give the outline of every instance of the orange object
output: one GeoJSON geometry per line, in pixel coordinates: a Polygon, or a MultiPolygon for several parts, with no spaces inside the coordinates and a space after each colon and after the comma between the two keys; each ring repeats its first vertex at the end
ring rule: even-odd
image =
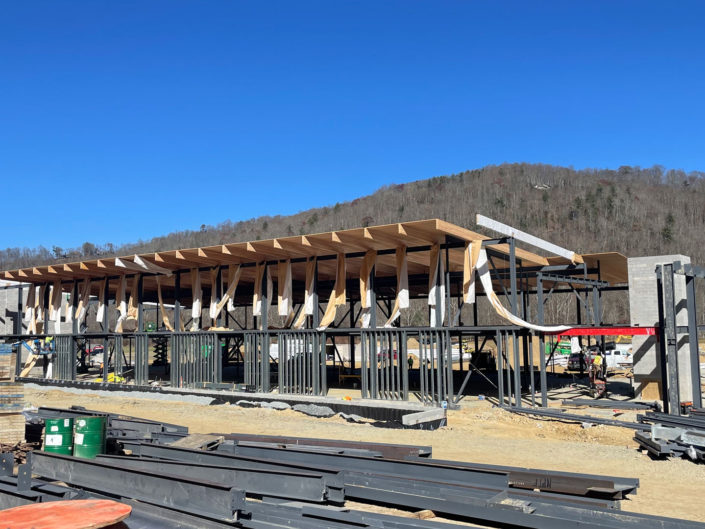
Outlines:
{"type": "Polygon", "coordinates": [[[10,529],[96,529],[113,525],[125,519],[130,515],[132,507],[112,500],[68,500],[52,502],[29,504],[0,511],[0,527],[10,529]]]}
{"type": "Polygon", "coordinates": [[[353,399],[351,397],[346,395],[346,396],[343,397],[343,400],[350,401],[353,399]]]}

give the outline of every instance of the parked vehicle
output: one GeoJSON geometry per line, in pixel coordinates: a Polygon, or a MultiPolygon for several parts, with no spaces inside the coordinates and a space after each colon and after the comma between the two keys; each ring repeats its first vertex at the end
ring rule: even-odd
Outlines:
{"type": "MultiPolygon", "coordinates": [[[[580,371],[581,367],[581,353],[572,353],[569,357],[567,367],[568,370],[580,371]]],[[[588,360],[587,355],[582,355],[583,357],[582,361],[583,365],[583,370],[587,370],[588,366],[588,360]]]]}
{"type": "Polygon", "coordinates": [[[380,362],[385,362],[389,361],[390,356],[395,362],[397,359],[397,353],[396,349],[392,350],[391,355],[389,349],[385,349],[377,352],[377,361],[380,362]]]}
{"type": "MultiPolygon", "coordinates": [[[[605,363],[607,371],[613,371],[623,369],[630,369],[633,365],[633,357],[630,348],[626,350],[623,348],[616,348],[614,343],[606,344],[605,357],[605,363]]],[[[588,351],[588,363],[592,363],[595,355],[599,353],[599,346],[591,346],[588,351]]]]}

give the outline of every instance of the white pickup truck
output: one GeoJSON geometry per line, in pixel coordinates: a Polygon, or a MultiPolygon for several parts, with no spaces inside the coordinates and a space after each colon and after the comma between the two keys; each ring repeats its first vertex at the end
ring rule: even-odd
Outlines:
{"type": "MultiPolygon", "coordinates": [[[[605,359],[607,370],[611,371],[623,369],[629,369],[633,367],[632,344],[607,344],[605,352],[605,359]]],[[[596,351],[590,351],[590,362],[596,351]]]]}

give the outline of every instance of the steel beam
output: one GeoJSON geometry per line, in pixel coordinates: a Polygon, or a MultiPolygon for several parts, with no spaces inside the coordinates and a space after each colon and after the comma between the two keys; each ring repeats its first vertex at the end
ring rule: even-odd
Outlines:
{"type": "Polygon", "coordinates": [[[216,483],[195,480],[173,475],[156,475],[150,472],[129,469],[96,461],[36,451],[27,458],[33,473],[43,477],[61,481],[84,488],[127,497],[203,516],[229,521],[236,521],[236,511],[244,505],[245,497],[244,492],[216,483]]]}
{"type": "Polygon", "coordinates": [[[247,494],[263,495],[315,502],[334,501],[343,501],[339,490],[330,495],[322,475],[315,472],[235,469],[230,467],[154,459],[103,455],[96,458],[97,462],[132,470],[137,470],[159,475],[177,476],[202,481],[214,482],[243,491],[247,494]]]}
{"type": "Polygon", "coordinates": [[[585,415],[581,415],[565,413],[560,410],[537,408],[506,408],[513,413],[521,413],[531,415],[549,417],[560,421],[584,423],[590,423],[631,428],[637,430],[645,430],[649,427],[642,424],[603,418],[585,415]]]}

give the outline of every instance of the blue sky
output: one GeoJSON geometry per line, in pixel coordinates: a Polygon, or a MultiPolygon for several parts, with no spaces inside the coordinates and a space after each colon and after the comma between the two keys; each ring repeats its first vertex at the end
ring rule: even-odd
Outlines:
{"type": "Polygon", "coordinates": [[[0,246],[77,246],[86,241],[118,244],[222,221],[296,212],[369,194],[379,187],[498,163],[526,161],[585,167],[652,166],[705,171],[705,42],[702,37],[705,4],[701,2],[622,2],[324,1],[51,1],[3,2],[0,20],[0,179],[5,221],[0,246]]]}

